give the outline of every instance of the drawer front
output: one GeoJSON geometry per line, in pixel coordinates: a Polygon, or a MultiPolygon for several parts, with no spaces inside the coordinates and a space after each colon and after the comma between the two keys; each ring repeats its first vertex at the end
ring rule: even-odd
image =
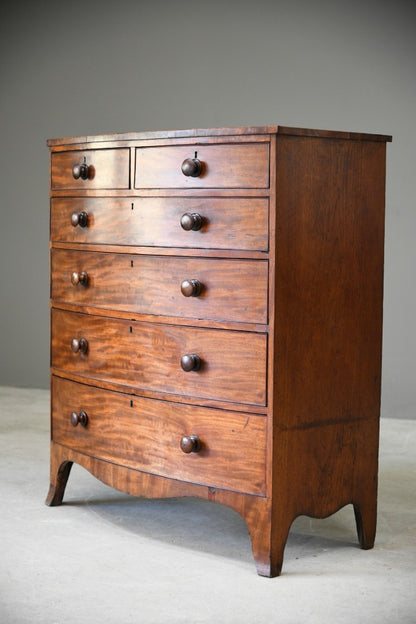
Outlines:
{"type": "Polygon", "coordinates": [[[53,377],[52,438],[58,443],[103,459],[154,474],[190,482],[255,494],[265,494],[266,419],[261,416],[228,412],[224,410],[207,409],[120,394],[53,377]],[[199,452],[186,454],[179,448],[182,436],[197,435],[202,446],[199,452]],[[79,413],[85,411],[88,419],[86,426],[71,424],[71,412],[79,413]]]}
{"type": "MultiPolygon", "coordinates": [[[[77,242],[82,243],[214,249],[231,249],[268,251],[268,199],[264,198],[140,198],[54,198],[51,203],[51,240],[55,242],[77,242]],[[199,229],[185,230],[181,224],[181,219],[186,227],[189,227],[189,215],[198,215],[201,221],[199,229]],[[86,219],[85,226],[82,219],[86,219]]],[[[194,221],[198,227],[198,218],[194,221]]]]}
{"type": "Polygon", "coordinates": [[[89,150],[79,150],[51,153],[51,186],[52,190],[69,189],[87,190],[92,189],[127,189],[130,185],[130,151],[126,148],[119,148],[115,149],[89,150]],[[87,166],[86,179],[79,177],[75,180],[72,167],[84,164],[87,166]]]}
{"type": "Polygon", "coordinates": [[[257,260],[195,258],[86,252],[71,250],[53,249],[52,254],[52,300],[146,314],[175,316],[189,318],[202,318],[206,320],[267,323],[267,261],[257,260]],[[87,274],[83,284],[79,281],[83,272],[87,274]]]}
{"type": "Polygon", "coordinates": [[[258,143],[189,145],[136,148],[135,183],[135,188],[269,188],[269,143],[258,143]],[[198,177],[187,176],[181,171],[184,160],[196,158],[202,163],[202,171],[198,177]]]}
{"type": "MultiPolygon", "coordinates": [[[[52,309],[52,366],[74,374],[104,380],[150,391],[263,406],[266,401],[266,335],[257,333],[182,327],[105,318],[52,309]],[[184,356],[199,356],[200,370],[183,371],[181,362],[184,356]]],[[[198,359],[188,357],[187,364],[198,359]]]]}

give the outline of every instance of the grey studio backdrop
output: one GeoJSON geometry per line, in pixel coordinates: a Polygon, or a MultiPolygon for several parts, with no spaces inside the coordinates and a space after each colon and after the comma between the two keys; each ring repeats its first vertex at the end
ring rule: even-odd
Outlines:
{"type": "Polygon", "coordinates": [[[2,4],[0,30],[1,187],[0,258],[1,343],[0,385],[47,388],[49,383],[48,168],[47,138],[83,134],[201,127],[278,124],[394,135],[392,144],[387,145],[387,176],[383,386],[382,407],[384,416],[414,418],[415,414],[415,329],[416,307],[415,284],[416,72],[415,3],[408,1],[265,0],[196,2],[168,0],[101,2],[20,1],[6,2],[2,4]]]}

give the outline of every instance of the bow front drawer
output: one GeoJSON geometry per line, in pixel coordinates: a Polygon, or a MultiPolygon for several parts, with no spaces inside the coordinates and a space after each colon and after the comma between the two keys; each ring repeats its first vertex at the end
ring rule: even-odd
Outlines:
{"type": "Polygon", "coordinates": [[[268,261],[259,260],[193,258],[86,252],[54,249],[52,253],[52,299],[56,301],[145,314],[191,318],[203,318],[207,320],[262,323],[267,323],[267,303],[268,261]]]}
{"type": "Polygon", "coordinates": [[[53,377],[52,382],[54,397],[52,420],[53,440],[65,446],[100,457],[105,460],[147,472],[195,483],[241,491],[253,494],[264,494],[265,487],[266,419],[262,416],[211,409],[137,397],[101,389],[53,377]],[[183,440],[192,436],[197,437],[198,445],[194,452],[182,452],[183,440]]]}
{"type": "Polygon", "coordinates": [[[71,242],[80,243],[140,246],[215,249],[232,249],[254,251],[268,251],[268,198],[221,198],[159,197],[99,198],[95,197],[63,198],[51,199],[51,241],[56,242],[71,242]]]}
{"type": "Polygon", "coordinates": [[[258,333],[207,329],[110,319],[82,314],[52,310],[52,366],[70,373],[156,392],[264,406],[266,401],[266,335],[258,333]]]}
{"type": "Polygon", "coordinates": [[[117,149],[85,150],[75,150],[51,153],[51,190],[70,189],[84,190],[95,189],[128,189],[130,185],[130,151],[126,148],[115,148],[117,149]]]}

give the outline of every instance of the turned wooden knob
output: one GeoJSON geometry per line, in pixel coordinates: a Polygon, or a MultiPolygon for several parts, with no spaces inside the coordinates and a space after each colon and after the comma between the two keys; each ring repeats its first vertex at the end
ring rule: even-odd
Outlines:
{"type": "Polygon", "coordinates": [[[189,158],[184,160],[181,167],[182,171],[185,176],[196,177],[200,176],[202,169],[202,165],[201,161],[196,158],[189,158]]]}
{"type": "Polygon", "coordinates": [[[78,340],[77,338],[73,338],[71,342],[71,350],[75,353],[79,353],[86,354],[88,350],[88,342],[85,338],[81,338],[78,340]]]}
{"type": "Polygon", "coordinates": [[[72,169],[72,174],[74,179],[78,179],[87,180],[89,176],[89,167],[86,163],[84,158],[84,163],[74,165],[72,169]]]}
{"type": "Polygon", "coordinates": [[[72,412],[71,415],[70,419],[71,425],[75,427],[79,424],[81,424],[81,426],[86,427],[88,423],[88,417],[85,411],[81,411],[78,415],[76,412],[72,412]]]}
{"type": "Polygon", "coordinates": [[[186,297],[196,297],[200,295],[202,286],[200,282],[194,278],[190,280],[184,280],[181,284],[181,293],[186,297]]]}
{"type": "Polygon", "coordinates": [[[201,449],[201,443],[199,438],[195,435],[186,436],[182,437],[180,443],[180,447],[183,452],[187,454],[194,452],[199,452],[201,449]]]}
{"type": "Polygon", "coordinates": [[[201,366],[201,360],[199,356],[195,354],[186,354],[181,357],[181,365],[182,369],[186,372],[198,371],[201,366]]]}
{"type": "Polygon", "coordinates": [[[184,213],[180,220],[181,227],[186,231],[197,231],[201,229],[203,220],[201,216],[197,213],[184,213]]]}
{"type": "Polygon", "coordinates": [[[71,223],[73,227],[79,226],[83,228],[87,227],[88,217],[88,216],[87,212],[83,211],[79,213],[80,214],[76,213],[72,214],[71,219],[71,223]]]}
{"type": "Polygon", "coordinates": [[[76,272],[74,271],[71,275],[71,281],[74,286],[78,285],[87,286],[88,282],[88,275],[86,271],[76,272]]]}

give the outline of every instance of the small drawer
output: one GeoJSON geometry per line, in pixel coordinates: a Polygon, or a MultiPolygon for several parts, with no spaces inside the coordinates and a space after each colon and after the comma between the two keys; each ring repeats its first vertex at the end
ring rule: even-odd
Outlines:
{"type": "Polygon", "coordinates": [[[84,385],[53,376],[52,381],[53,396],[52,409],[52,437],[55,442],[108,461],[154,474],[204,485],[261,495],[265,492],[266,420],[263,416],[223,411],[136,397],[84,385]],[[195,452],[186,453],[181,450],[181,441],[188,436],[196,436],[195,452]]]}
{"type": "Polygon", "coordinates": [[[51,153],[51,190],[70,189],[86,190],[91,189],[128,189],[130,185],[130,151],[126,148],[118,148],[114,149],[88,150],[77,150],[51,153]]]}
{"type": "Polygon", "coordinates": [[[189,257],[140,255],[76,251],[72,250],[52,249],[52,300],[74,304],[146,314],[190,318],[202,318],[206,320],[243,322],[265,324],[267,320],[268,262],[264,260],[220,259],[189,257]]]}
{"type": "Polygon", "coordinates": [[[258,333],[182,327],[99,317],[53,309],[52,314],[52,367],[78,375],[125,385],[153,392],[168,393],[183,396],[264,406],[266,402],[266,335],[258,333]]]}
{"type": "Polygon", "coordinates": [[[136,148],[135,181],[135,188],[269,188],[269,144],[265,142],[258,143],[214,144],[147,147],[136,148]],[[188,172],[192,170],[192,165],[186,169],[185,161],[192,161],[200,163],[201,172],[196,171],[197,175],[184,175],[183,169],[188,172]]]}
{"type": "Polygon", "coordinates": [[[186,198],[182,197],[160,198],[86,198],[56,198],[51,200],[51,241],[56,242],[75,242],[97,244],[214,249],[231,249],[253,251],[268,251],[268,198],[186,198]]]}

